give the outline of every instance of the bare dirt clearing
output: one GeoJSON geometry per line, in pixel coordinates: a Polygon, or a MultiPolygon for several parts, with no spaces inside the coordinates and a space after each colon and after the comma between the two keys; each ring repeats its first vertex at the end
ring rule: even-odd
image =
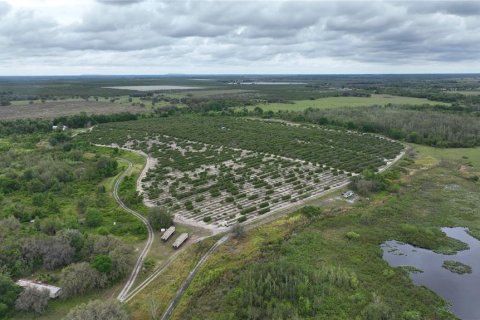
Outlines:
{"type": "Polygon", "coordinates": [[[83,101],[76,102],[53,102],[39,103],[23,106],[8,106],[0,107],[0,120],[10,120],[30,118],[37,118],[50,119],[62,116],[75,115],[85,111],[88,114],[108,114],[124,112],[138,113],[150,111],[148,109],[137,106],[129,106],[121,105],[109,102],[83,101]]]}

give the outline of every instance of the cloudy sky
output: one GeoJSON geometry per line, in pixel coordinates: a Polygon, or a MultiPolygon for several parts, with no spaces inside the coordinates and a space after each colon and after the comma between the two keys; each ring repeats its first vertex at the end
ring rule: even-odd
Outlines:
{"type": "Polygon", "coordinates": [[[214,73],[397,73],[480,72],[480,1],[355,1],[207,0],[0,0],[0,75],[117,74],[214,73]]]}

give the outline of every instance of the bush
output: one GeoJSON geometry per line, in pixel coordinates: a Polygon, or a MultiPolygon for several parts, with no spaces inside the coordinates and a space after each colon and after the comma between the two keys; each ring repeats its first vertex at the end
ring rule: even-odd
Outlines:
{"type": "Polygon", "coordinates": [[[99,255],[95,257],[91,263],[91,266],[98,271],[104,273],[110,273],[112,270],[112,259],[107,255],[99,255]]]}
{"type": "Polygon", "coordinates": [[[95,288],[101,288],[105,286],[107,282],[106,276],[102,274],[93,268],[86,262],[81,263],[73,264],[63,269],[60,276],[60,285],[62,288],[62,296],[65,298],[85,293],[95,288]]]}
{"type": "Polygon", "coordinates": [[[103,301],[101,300],[95,300],[87,304],[83,304],[75,308],[68,313],[64,320],[125,320],[131,319],[128,314],[123,307],[118,301],[112,300],[103,301]]]}
{"type": "Polygon", "coordinates": [[[96,167],[97,171],[97,174],[102,177],[110,177],[115,175],[117,171],[118,165],[117,161],[116,160],[109,157],[103,156],[101,156],[97,161],[96,167]]]}
{"type": "Polygon", "coordinates": [[[85,219],[85,223],[88,227],[93,228],[99,227],[102,223],[103,221],[102,214],[99,210],[92,208],[88,208],[86,212],[85,219]]]}
{"type": "Polygon", "coordinates": [[[408,310],[410,311],[405,311],[402,315],[402,319],[405,320],[421,320],[422,318],[420,312],[412,310],[408,310]]]}
{"type": "Polygon", "coordinates": [[[361,237],[360,236],[358,233],[357,233],[353,231],[349,231],[351,232],[347,232],[346,235],[345,235],[348,240],[355,240],[361,237]]]}
{"type": "Polygon", "coordinates": [[[48,305],[49,295],[49,291],[46,289],[41,290],[34,288],[26,288],[20,295],[15,304],[15,309],[19,311],[30,312],[41,314],[45,312],[48,305]]]}
{"type": "Polygon", "coordinates": [[[206,223],[210,222],[212,219],[210,216],[207,216],[203,218],[203,221],[206,223]]]}
{"type": "Polygon", "coordinates": [[[237,221],[240,223],[244,222],[248,219],[247,218],[246,216],[243,216],[239,217],[237,221]]]}
{"type": "Polygon", "coordinates": [[[154,229],[159,230],[163,228],[167,228],[173,225],[173,220],[172,215],[168,212],[166,208],[160,207],[154,207],[156,208],[151,208],[148,214],[148,218],[151,224],[154,229]]]}
{"type": "Polygon", "coordinates": [[[322,211],[322,209],[318,207],[314,206],[306,206],[300,209],[301,214],[305,215],[306,217],[310,218],[321,215],[322,211]]]}

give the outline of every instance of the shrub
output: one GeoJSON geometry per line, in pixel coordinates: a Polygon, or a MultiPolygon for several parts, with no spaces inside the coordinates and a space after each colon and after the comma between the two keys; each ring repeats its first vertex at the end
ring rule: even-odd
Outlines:
{"type": "Polygon", "coordinates": [[[203,221],[206,223],[210,222],[212,219],[210,216],[207,216],[203,218],[203,221]]]}
{"type": "Polygon", "coordinates": [[[34,288],[26,288],[20,295],[15,304],[15,309],[19,311],[32,312],[40,314],[44,313],[47,307],[49,298],[49,291],[46,289],[41,290],[34,288]]]}
{"type": "Polygon", "coordinates": [[[300,213],[304,215],[309,218],[316,217],[314,216],[318,216],[322,213],[322,209],[318,207],[314,206],[306,206],[300,209],[300,213]]]}
{"type": "Polygon", "coordinates": [[[98,271],[104,273],[110,273],[112,270],[112,258],[107,255],[99,255],[95,257],[91,263],[91,266],[98,271]]]}
{"type": "Polygon", "coordinates": [[[258,211],[259,216],[260,215],[264,214],[270,211],[270,208],[265,208],[258,211]]]}
{"type": "Polygon", "coordinates": [[[93,268],[86,262],[81,263],[73,264],[63,269],[60,276],[60,285],[62,288],[62,296],[65,298],[85,293],[95,288],[101,288],[105,286],[107,282],[106,276],[102,274],[93,268]]]}
{"type": "Polygon", "coordinates": [[[238,222],[241,223],[246,221],[247,219],[247,217],[246,216],[242,216],[238,218],[238,222]]]}
{"type": "Polygon", "coordinates": [[[102,223],[103,219],[102,218],[102,214],[99,210],[92,208],[88,208],[86,212],[85,219],[85,223],[88,227],[93,228],[99,227],[102,223]]]}
{"type": "Polygon", "coordinates": [[[360,236],[358,233],[357,233],[353,231],[349,231],[351,232],[347,232],[345,236],[346,236],[347,239],[351,240],[355,240],[361,237],[360,236]]]}
{"type": "Polygon", "coordinates": [[[123,307],[118,301],[112,300],[103,301],[101,300],[95,300],[87,304],[83,304],[75,308],[68,313],[64,320],[129,320],[130,318],[128,314],[123,307]]]}
{"type": "Polygon", "coordinates": [[[257,209],[256,206],[254,206],[241,210],[240,214],[241,213],[243,215],[245,215],[249,213],[253,212],[257,209]]]}
{"type": "Polygon", "coordinates": [[[402,319],[405,320],[421,320],[422,318],[420,312],[413,310],[407,310],[409,311],[405,311],[402,315],[402,319]]]}

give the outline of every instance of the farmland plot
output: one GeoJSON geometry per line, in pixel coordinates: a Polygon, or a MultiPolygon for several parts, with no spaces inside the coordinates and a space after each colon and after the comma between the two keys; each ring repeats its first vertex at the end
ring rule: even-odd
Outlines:
{"type": "Polygon", "coordinates": [[[162,119],[150,119],[119,124],[110,124],[99,126],[86,138],[95,143],[112,144],[143,151],[156,160],[156,165],[148,171],[141,184],[147,204],[167,207],[181,220],[221,227],[281,209],[304,199],[317,196],[329,189],[346,184],[350,176],[366,168],[377,169],[396,157],[402,148],[401,144],[369,135],[310,127],[296,127],[278,123],[270,123],[225,117],[201,117],[184,116],[162,119]]]}

